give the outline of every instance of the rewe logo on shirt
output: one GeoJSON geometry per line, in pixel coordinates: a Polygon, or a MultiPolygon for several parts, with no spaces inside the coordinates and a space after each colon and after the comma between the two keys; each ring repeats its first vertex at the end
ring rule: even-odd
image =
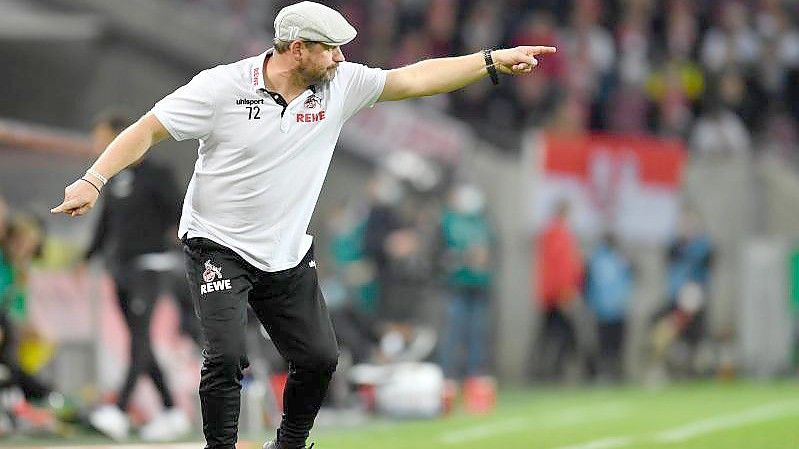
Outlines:
{"type": "Polygon", "coordinates": [[[231,279],[221,279],[222,277],[221,268],[214,265],[208,259],[204,264],[205,269],[202,276],[205,283],[200,284],[200,290],[201,294],[206,294],[215,291],[232,290],[231,279]],[[221,278],[218,281],[217,278],[221,278]]]}
{"type": "Polygon", "coordinates": [[[325,111],[321,111],[317,113],[300,113],[296,114],[296,122],[310,123],[314,122],[318,122],[325,119],[325,111]]]}

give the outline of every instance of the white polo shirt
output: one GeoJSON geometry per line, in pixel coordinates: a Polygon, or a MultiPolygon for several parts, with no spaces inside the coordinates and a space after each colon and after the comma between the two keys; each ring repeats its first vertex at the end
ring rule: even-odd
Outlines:
{"type": "Polygon", "coordinates": [[[284,107],[266,91],[261,70],[270,50],[261,55],[203,71],[185,85],[155,104],[152,112],[176,140],[199,139],[198,158],[185,196],[178,236],[204,237],[230,248],[260,270],[272,272],[292,268],[300,262],[311,246],[312,237],[306,234],[343,123],[362,108],[373,105],[383,91],[386,75],[382,70],[347,62],[340,63],[334,80],[307,90],[284,107]]]}

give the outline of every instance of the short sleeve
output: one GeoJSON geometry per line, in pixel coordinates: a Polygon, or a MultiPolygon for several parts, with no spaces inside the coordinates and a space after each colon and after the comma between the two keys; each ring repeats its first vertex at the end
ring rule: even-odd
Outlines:
{"type": "Polygon", "coordinates": [[[364,108],[373,106],[382,93],[385,84],[386,74],[382,69],[369,67],[359,64],[346,62],[342,62],[340,67],[344,85],[344,119],[346,120],[350,118],[359,111],[364,108]]]}
{"type": "Polygon", "coordinates": [[[156,103],[151,111],[176,140],[197,139],[207,137],[211,132],[213,127],[215,104],[214,98],[215,86],[211,70],[205,70],[194,77],[190,82],[179,88],[156,103]]]}

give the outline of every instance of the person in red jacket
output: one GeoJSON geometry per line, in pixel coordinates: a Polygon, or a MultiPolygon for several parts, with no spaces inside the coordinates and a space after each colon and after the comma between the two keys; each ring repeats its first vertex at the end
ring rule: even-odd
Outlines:
{"type": "Polygon", "coordinates": [[[537,237],[535,244],[536,305],[543,319],[541,330],[537,344],[535,372],[544,380],[556,380],[562,375],[567,357],[575,353],[578,343],[574,323],[575,310],[579,308],[580,296],[584,274],[583,259],[578,242],[568,223],[570,205],[565,199],[557,204],[554,216],[537,237]]]}

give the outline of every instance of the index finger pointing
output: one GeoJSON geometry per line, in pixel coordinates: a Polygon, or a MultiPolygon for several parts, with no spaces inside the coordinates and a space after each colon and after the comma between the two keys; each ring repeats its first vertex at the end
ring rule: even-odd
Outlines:
{"type": "Polygon", "coordinates": [[[52,213],[56,213],[67,212],[73,210],[81,203],[77,200],[72,200],[66,201],[54,208],[49,211],[52,213]]]}
{"type": "Polygon", "coordinates": [[[530,47],[530,52],[534,55],[542,55],[555,53],[557,51],[556,47],[546,46],[532,46],[534,47],[530,47]]]}

